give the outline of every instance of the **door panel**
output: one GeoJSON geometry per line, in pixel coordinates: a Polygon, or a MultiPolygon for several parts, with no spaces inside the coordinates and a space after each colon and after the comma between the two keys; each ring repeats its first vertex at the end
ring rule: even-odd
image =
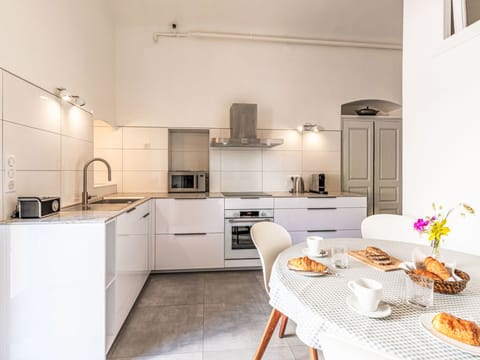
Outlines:
{"type": "Polygon", "coordinates": [[[373,182],[374,160],[373,156],[374,146],[373,142],[374,126],[373,120],[366,119],[361,121],[357,120],[343,120],[342,145],[342,187],[343,191],[366,195],[368,204],[367,213],[369,215],[373,214],[373,182]]]}
{"type": "Polygon", "coordinates": [[[402,203],[401,184],[402,178],[401,173],[402,169],[401,142],[401,120],[375,120],[375,156],[374,160],[375,164],[374,179],[374,205],[375,213],[385,213],[402,214],[402,203]]]}

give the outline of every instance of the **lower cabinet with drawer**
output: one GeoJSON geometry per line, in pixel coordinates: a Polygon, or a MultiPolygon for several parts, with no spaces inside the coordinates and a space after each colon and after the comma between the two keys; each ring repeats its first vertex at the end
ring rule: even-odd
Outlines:
{"type": "Polygon", "coordinates": [[[182,199],[157,199],[156,203],[155,270],[160,271],[204,269],[224,268],[224,226],[223,222],[224,202],[222,198],[191,199],[180,198],[182,199]]]}
{"type": "Polygon", "coordinates": [[[274,217],[274,221],[287,229],[291,234],[293,243],[299,243],[305,241],[307,236],[321,236],[325,238],[361,237],[361,222],[366,216],[366,198],[362,197],[339,197],[337,198],[287,198],[275,199],[274,217]]]}

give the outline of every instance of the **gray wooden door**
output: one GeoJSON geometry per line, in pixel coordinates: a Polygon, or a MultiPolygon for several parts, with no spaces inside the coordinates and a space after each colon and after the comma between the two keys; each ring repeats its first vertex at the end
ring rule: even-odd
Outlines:
{"type": "Polygon", "coordinates": [[[402,174],[402,160],[401,151],[402,147],[401,130],[401,120],[375,120],[374,126],[375,130],[374,145],[374,213],[402,214],[402,194],[401,190],[402,174]]]}
{"type": "Polygon", "coordinates": [[[402,147],[401,132],[401,119],[384,119],[369,117],[371,118],[343,119],[342,124],[342,187],[343,191],[362,194],[367,196],[367,215],[382,213],[402,214],[402,192],[401,187],[402,183],[401,164],[402,159],[401,152],[402,147]]]}
{"type": "Polygon", "coordinates": [[[374,124],[373,120],[343,120],[342,145],[342,187],[343,191],[361,194],[367,196],[367,215],[373,214],[374,208],[373,176],[374,172],[374,143],[373,139],[374,133],[374,124]]]}

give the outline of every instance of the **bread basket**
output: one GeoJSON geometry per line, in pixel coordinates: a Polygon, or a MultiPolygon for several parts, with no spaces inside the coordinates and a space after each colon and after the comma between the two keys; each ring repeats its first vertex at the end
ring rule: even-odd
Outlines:
{"type": "MultiPolygon", "coordinates": [[[[468,282],[470,280],[470,276],[466,273],[460,270],[456,269],[455,274],[463,280],[457,281],[452,281],[434,280],[434,292],[444,294],[455,294],[459,293],[465,289],[468,282]]],[[[405,272],[410,278],[413,281],[421,286],[423,282],[424,282],[426,278],[420,275],[415,274],[411,271],[405,270],[405,272]]]]}

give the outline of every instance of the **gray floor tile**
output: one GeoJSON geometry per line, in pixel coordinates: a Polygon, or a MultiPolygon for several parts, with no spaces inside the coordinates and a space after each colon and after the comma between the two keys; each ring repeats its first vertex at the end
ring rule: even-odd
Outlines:
{"type": "MultiPolygon", "coordinates": [[[[220,351],[204,352],[204,360],[247,360],[252,359],[255,353],[256,348],[248,348],[246,349],[228,350],[220,351]]],[[[275,347],[271,346],[267,348],[262,360],[295,360],[294,356],[289,347],[275,347]]]]}
{"type": "Polygon", "coordinates": [[[223,278],[205,278],[205,304],[217,304],[228,303],[232,304],[255,303],[268,303],[268,296],[263,286],[258,281],[254,274],[246,274],[243,276],[230,276],[223,278]]]}
{"type": "Polygon", "coordinates": [[[204,284],[203,280],[192,282],[188,281],[178,281],[176,285],[169,282],[161,281],[151,281],[145,288],[141,297],[137,303],[137,307],[167,305],[178,305],[201,304],[204,302],[204,284]]]}
{"type": "MultiPolygon", "coordinates": [[[[269,316],[271,309],[268,305],[260,303],[243,304],[205,304],[204,343],[204,351],[217,351],[250,348],[257,348],[269,316]]],[[[280,339],[275,333],[270,342],[270,346],[288,346],[286,339],[280,339]]]]}
{"type": "MultiPolygon", "coordinates": [[[[305,345],[299,345],[297,346],[291,346],[290,348],[294,356],[294,360],[310,360],[309,351],[308,347],[305,345]]],[[[325,360],[323,355],[321,351],[317,350],[319,360],[325,360]]]]}
{"type": "Polygon", "coordinates": [[[201,352],[198,352],[194,353],[177,354],[167,355],[156,355],[143,357],[114,358],[110,358],[108,359],[115,360],[203,360],[203,353],[201,352]]]}
{"type": "Polygon", "coordinates": [[[148,355],[199,352],[203,350],[202,346],[203,334],[203,305],[182,305],[180,306],[153,306],[136,308],[115,343],[111,352],[112,357],[136,357],[148,355]]]}

